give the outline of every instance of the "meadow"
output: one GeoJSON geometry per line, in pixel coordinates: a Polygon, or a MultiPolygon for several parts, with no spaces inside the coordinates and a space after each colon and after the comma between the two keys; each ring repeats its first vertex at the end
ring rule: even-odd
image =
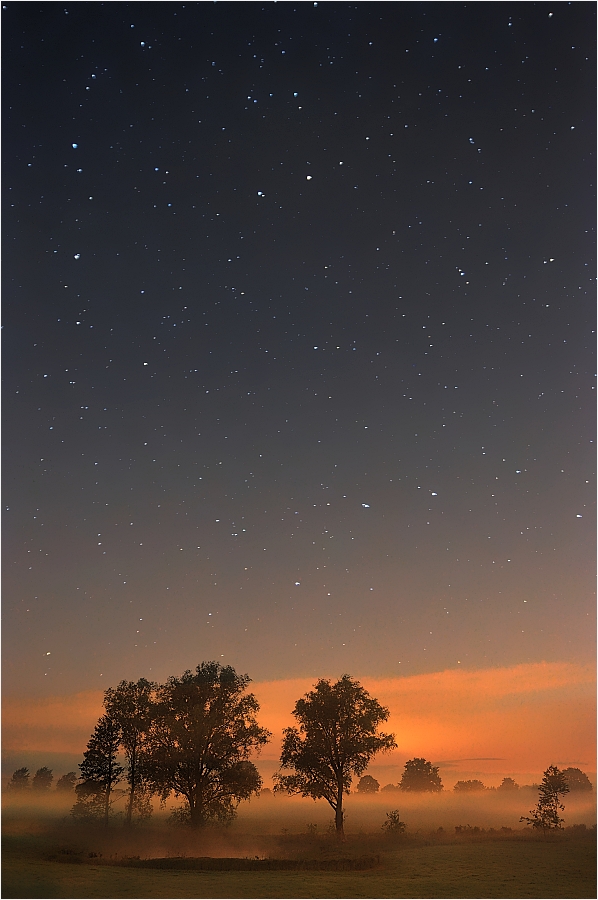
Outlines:
{"type": "Polygon", "coordinates": [[[158,811],[148,823],[126,831],[117,823],[107,829],[73,823],[64,802],[4,804],[2,898],[254,898],[352,897],[357,898],[498,897],[577,898],[596,897],[595,809],[593,793],[567,802],[565,830],[546,838],[520,826],[517,818],[533,804],[536,792],[521,791],[508,800],[493,792],[461,798],[448,791],[438,795],[350,795],[347,799],[347,840],[340,845],[329,831],[330,817],[323,803],[265,795],[240,806],[238,819],[227,829],[210,828],[200,833],[168,824],[166,814],[158,811]],[[199,871],[188,868],[197,857],[237,860],[236,866],[252,860],[285,860],[287,865],[315,865],[321,868],[277,871],[199,871]],[[398,807],[408,826],[404,835],[388,837],[380,827],[388,810],[398,807]],[[357,872],[328,870],[350,860],[366,860],[369,867],[357,872]],[[176,868],[145,868],[149,865],[168,865],[176,868]]]}

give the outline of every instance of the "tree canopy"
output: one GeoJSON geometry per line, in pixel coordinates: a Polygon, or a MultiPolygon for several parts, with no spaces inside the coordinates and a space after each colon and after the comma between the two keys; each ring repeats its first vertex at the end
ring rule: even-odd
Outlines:
{"type": "Polygon", "coordinates": [[[441,791],[443,787],[438,767],[432,766],[431,762],[427,761],[423,758],[415,758],[406,762],[404,770],[399,787],[401,791],[418,792],[436,792],[441,791]]]}
{"type": "Polygon", "coordinates": [[[570,767],[563,770],[563,774],[566,779],[570,792],[583,791],[592,791],[593,787],[591,782],[586,774],[578,768],[570,767]]]}
{"type": "Polygon", "coordinates": [[[56,790],[60,792],[70,792],[75,790],[76,779],[77,777],[75,772],[68,772],[59,778],[56,784],[56,790]]]}
{"type": "Polygon", "coordinates": [[[165,798],[172,791],[187,801],[189,822],[194,826],[202,826],[212,820],[227,821],[232,817],[239,802],[260,791],[261,777],[248,756],[268,742],[271,733],[258,725],[256,718],[259,706],[254,695],[245,691],[251,679],[246,675],[240,675],[230,666],[222,667],[214,661],[197,665],[195,672],[185,671],[181,677],[170,677],[166,683],[157,687],[143,765],[143,774],[152,790],[165,798]]]}
{"type": "Polygon", "coordinates": [[[378,792],[380,788],[380,784],[376,779],[369,775],[364,775],[360,780],[357,785],[357,791],[360,793],[373,793],[378,792]]]}
{"type": "Polygon", "coordinates": [[[53,774],[52,770],[44,766],[37,770],[32,781],[32,789],[37,792],[42,793],[49,791],[51,787],[53,779],[53,774]]]}
{"type": "Polygon", "coordinates": [[[376,753],[396,748],[394,735],[378,733],[378,726],[389,718],[389,710],[383,707],[355,680],[345,674],[336,684],[322,678],[317,682],[314,689],[296,702],[293,714],[299,726],[285,729],[280,763],[282,768],[275,776],[275,790],[326,800],[334,811],[337,836],[344,837],[343,795],[350,792],[353,776],[361,776],[376,753]],[[284,774],[282,770],[289,770],[292,774],[284,774]]]}
{"type": "Polygon", "coordinates": [[[519,785],[513,779],[509,777],[505,777],[500,784],[497,789],[498,791],[505,792],[514,791],[519,789],[519,785]]]}
{"type": "Polygon", "coordinates": [[[22,767],[14,771],[7,785],[7,790],[11,792],[20,792],[29,789],[30,785],[29,781],[30,775],[29,769],[26,767],[22,767]]]}

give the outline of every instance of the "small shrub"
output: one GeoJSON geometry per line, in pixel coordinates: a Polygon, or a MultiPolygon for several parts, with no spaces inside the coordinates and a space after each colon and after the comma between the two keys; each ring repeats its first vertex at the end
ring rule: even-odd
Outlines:
{"type": "Polygon", "coordinates": [[[406,823],[400,820],[399,810],[392,810],[386,814],[386,820],[381,827],[388,835],[395,835],[402,834],[406,828],[406,823]]]}

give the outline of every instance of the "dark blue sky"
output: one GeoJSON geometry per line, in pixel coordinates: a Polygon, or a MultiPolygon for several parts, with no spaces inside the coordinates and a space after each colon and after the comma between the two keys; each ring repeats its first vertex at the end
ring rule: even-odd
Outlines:
{"type": "Polygon", "coordinates": [[[389,675],[547,660],[594,658],[594,328],[595,10],[592,4],[319,3],[4,4],[4,682],[7,692],[49,693],[107,687],[124,678],[163,678],[208,658],[226,662],[257,679],[331,675],[389,675]]]}

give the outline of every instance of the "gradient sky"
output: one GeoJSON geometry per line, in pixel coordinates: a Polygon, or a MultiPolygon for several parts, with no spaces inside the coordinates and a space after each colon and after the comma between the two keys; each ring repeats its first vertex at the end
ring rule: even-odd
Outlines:
{"type": "Polygon", "coordinates": [[[349,674],[369,680],[449,671],[592,663],[595,649],[594,214],[595,6],[589,3],[65,3],[4,3],[4,692],[39,698],[103,690],[123,679],[165,678],[212,658],[262,682],[349,674]]]}

